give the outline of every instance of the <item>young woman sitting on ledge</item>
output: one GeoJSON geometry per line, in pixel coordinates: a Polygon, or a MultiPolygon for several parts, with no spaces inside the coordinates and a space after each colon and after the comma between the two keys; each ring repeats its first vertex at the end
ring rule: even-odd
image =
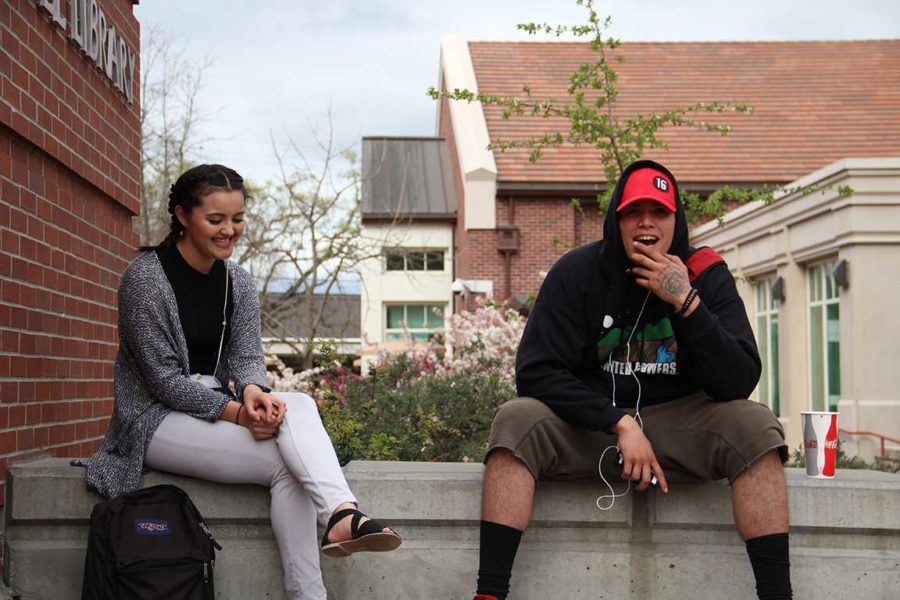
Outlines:
{"type": "Polygon", "coordinates": [[[246,192],[241,175],[222,165],[201,165],[184,172],[171,188],[168,209],[172,217],[170,234],[158,247],[148,248],[133,261],[122,276],[118,294],[120,344],[115,369],[115,405],[102,448],[87,461],[86,484],[108,498],[138,488],[145,467],[219,482],[267,485],[271,490],[271,525],[281,553],[288,598],[319,599],[327,597],[320,573],[317,518],[327,525],[320,549],[328,556],[345,556],[358,551],[384,551],[396,549],[401,543],[399,535],[359,512],[312,398],[302,393],[271,393],[266,384],[266,371],[262,352],[258,295],[252,276],[234,262],[226,262],[243,232],[246,192]]]}

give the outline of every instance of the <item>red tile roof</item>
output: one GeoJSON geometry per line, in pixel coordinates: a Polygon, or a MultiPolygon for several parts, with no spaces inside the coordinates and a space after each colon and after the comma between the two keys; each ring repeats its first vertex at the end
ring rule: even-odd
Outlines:
{"type": "MultiPolygon", "coordinates": [[[[670,145],[669,151],[652,150],[646,156],[662,160],[683,183],[787,182],[844,157],[900,156],[900,40],[867,41],[777,42],[709,42],[623,43],[619,49],[607,54],[619,76],[619,107],[622,115],[644,114],[698,101],[747,102],[755,107],[752,115],[732,114],[700,117],[709,120],[717,119],[734,127],[727,137],[683,128],[667,129],[662,136],[670,145]],[[616,53],[626,56],[623,64],[615,62],[616,53]]],[[[469,46],[480,92],[522,97],[522,85],[530,85],[533,97],[568,101],[566,90],[570,77],[579,64],[595,60],[587,44],[571,42],[469,42],[469,46]]],[[[582,146],[549,150],[539,162],[530,164],[527,150],[495,151],[499,182],[599,183],[603,178],[598,151],[582,146]]],[[[526,117],[502,118],[498,107],[484,106],[491,139],[518,139],[566,129],[566,121],[526,117]]]]}

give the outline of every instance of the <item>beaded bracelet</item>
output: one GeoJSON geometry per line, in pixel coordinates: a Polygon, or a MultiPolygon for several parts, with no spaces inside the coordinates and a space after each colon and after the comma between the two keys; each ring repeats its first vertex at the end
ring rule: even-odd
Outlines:
{"type": "Polygon", "coordinates": [[[695,288],[691,288],[682,306],[675,313],[675,315],[681,317],[687,311],[691,304],[698,294],[698,290],[695,288]]]}

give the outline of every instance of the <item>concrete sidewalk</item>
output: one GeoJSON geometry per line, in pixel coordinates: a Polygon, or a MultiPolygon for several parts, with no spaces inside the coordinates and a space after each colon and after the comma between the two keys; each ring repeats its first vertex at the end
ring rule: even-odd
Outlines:
{"type": "MultiPolygon", "coordinates": [[[[568,483],[556,482],[539,486],[532,525],[525,536],[515,566],[511,600],[557,598],[656,599],[755,598],[752,575],[743,544],[733,528],[728,485],[723,482],[673,485],[668,497],[655,492],[621,497],[611,511],[600,512],[594,502],[603,491],[599,482],[568,483]]],[[[353,462],[344,469],[366,512],[393,525],[404,538],[403,547],[391,553],[322,560],[330,598],[341,600],[384,599],[471,600],[477,568],[481,465],[454,463],[353,462]]],[[[834,481],[810,479],[797,469],[787,470],[792,518],[792,561],[795,598],[895,598],[900,585],[900,476],[868,471],[840,471],[834,481]]],[[[83,472],[59,458],[11,465],[8,481],[5,580],[24,600],[63,600],[79,596],[89,513],[98,498],[84,489],[83,472]]],[[[157,473],[145,477],[144,486],[163,482],[177,484],[189,493],[224,547],[216,564],[217,597],[235,599],[284,598],[279,557],[268,524],[268,491],[258,486],[229,486],[157,473]]]]}

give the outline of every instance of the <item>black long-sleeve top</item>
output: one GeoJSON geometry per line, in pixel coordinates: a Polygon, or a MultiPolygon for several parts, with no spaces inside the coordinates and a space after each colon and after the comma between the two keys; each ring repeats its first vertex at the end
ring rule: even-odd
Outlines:
{"type": "Polygon", "coordinates": [[[183,257],[174,243],[159,247],[156,251],[165,274],[173,290],[177,303],[179,319],[187,344],[190,373],[214,374],[222,333],[223,307],[227,315],[223,348],[230,338],[233,311],[232,286],[229,281],[227,309],[225,303],[226,268],[223,260],[216,260],[209,273],[204,274],[191,267],[183,257]]]}

